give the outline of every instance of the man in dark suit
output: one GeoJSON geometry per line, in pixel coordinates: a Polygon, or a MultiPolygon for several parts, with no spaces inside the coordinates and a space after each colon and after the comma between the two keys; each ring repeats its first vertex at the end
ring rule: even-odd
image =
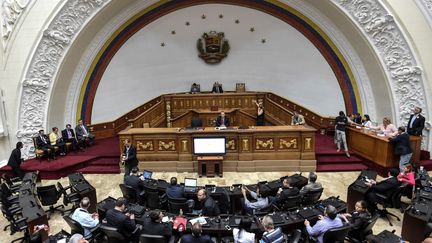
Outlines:
{"type": "Polygon", "coordinates": [[[195,114],[192,118],[191,125],[192,128],[197,128],[202,127],[202,120],[196,115],[195,114]]]}
{"type": "Polygon", "coordinates": [[[223,126],[228,127],[230,124],[229,117],[228,119],[225,115],[225,112],[223,111],[221,111],[220,116],[217,117],[216,122],[216,126],[219,127],[223,126]]]}
{"type": "Polygon", "coordinates": [[[390,138],[389,141],[390,143],[394,144],[394,152],[395,154],[400,156],[399,167],[401,172],[402,172],[405,165],[409,163],[412,156],[412,151],[411,149],[409,136],[405,131],[405,127],[402,126],[398,128],[398,134],[395,138],[390,138]]]}
{"type": "Polygon", "coordinates": [[[144,234],[155,235],[164,236],[166,240],[167,243],[169,240],[172,236],[172,222],[168,222],[164,223],[162,221],[164,214],[159,210],[154,210],[150,212],[149,217],[145,219],[142,233],[144,234]]]}
{"type": "Polygon", "coordinates": [[[78,144],[78,140],[76,137],[74,130],[72,129],[70,124],[67,124],[65,129],[63,130],[62,131],[62,137],[65,143],[71,143],[72,145],[72,149],[73,151],[77,151],[79,143],[78,144]]]}
{"type": "Polygon", "coordinates": [[[420,107],[415,107],[414,110],[414,114],[410,116],[410,118],[407,125],[407,133],[410,135],[420,136],[422,135],[422,131],[424,127],[425,121],[425,116],[424,118],[421,114],[422,110],[420,107]]]}
{"type": "Polygon", "coordinates": [[[382,194],[386,196],[390,196],[397,188],[400,184],[400,183],[397,178],[398,174],[399,174],[399,170],[395,168],[391,168],[388,174],[389,177],[382,181],[378,182],[378,183],[372,180],[372,181],[366,183],[364,183],[370,187],[369,191],[366,193],[365,197],[365,201],[368,202],[369,208],[372,215],[377,209],[376,203],[377,205],[378,199],[378,198],[376,194],[378,193],[382,194]]]}
{"type": "Polygon", "coordinates": [[[129,175],[124,178],[124,184],[130,186],[135,189],[136,192],[138,197],[143,190],[143,180],[138,174],[138,169],[137,167],[133,167],[131,170],[131,171],[130,175],[129,175]]]}
{"type": "Polygon", "coordinates": [[[222,84],[218,83],[220,82],[216,82],[213,84],[212,93],[223,93],[222,84]]]}
{"type": "Polygon", "coordinates": [[[124,164],[125,170],[125,177],[129,175],[132,169],[133,168],[138,166],[138,160],[136,156],[136,150],[134,146],[132,145],[128,139],[125,139],[124,142],[124,148],[122,156],[122,163],[124,164]]]}
{"type": "Polygon", "coordinates": [[[140,233],[140,226],[135,223],[135,218],[134,214],[124,213],[126,206],[127,202],[125,198],[121,197],[116,200],[116,203],[114,209],[109,209],[106,213],[106,219],[108,226],[117,228],[119,232],[125,236],[125,237],[133,239],[134,242],[138,242],[140,233]]]}
{"type": "Polygon", "coordinates": [[[214,199],[207,195],[207,191],[204,189],[200,189],[197,194],[198,201],[201,203],[202,207],[202,215],[207,216],[219,216],[220,214],[220,210],[216,204],[216,203],[214,200],[214,199]]]}
{"type": "Polygon", "coordinates": [[[296,187],[292,187],[291,184],[291,179],[289,178],[285,178],[282,183],[282,187],[278,189],[278,191],[276,195],[276,197],[269,197],[270,202],[276,204],[283,204],[288,198],[289,197],[299,195],[299,189],[296,187]]]}
{"type": "Polygon", "coordinates": [[[192,225],[192,227],[191,234],[187,234],[182,236],[180,243],[211,243],[213,242],[209,236],[207,235],[202,235],[202,227],[200,223],[198,222],[192,225]]]}
{"type": "Polygon", "coordinates": [[[94,140],[95,138],[94,134],[90,133],[90,131],[86,125],[84,125],[83,120],[79,119],[78,124],[75,129],[78,140],[79,140],[84,144],[88,146],[94,144],[94,140]]]}
{"type": "Polygon", "coordinates": [[[170,180],[170,184],[166,189],[166,194],[169,199],[174,199],[185,198],[184,192],[184,188],[181,186],[177,184],[177,179],[176,177],[172,177],[170,180]]]}
{"type": "Polygon", "coordinates": [[[51,145],[48,136],[44,134],[44,130],[39,130],[38,136],[36,138],[36,144],[39,149],[43,150],[46,155],[47,155],[48,159],[56,159],[55,152],[54,148],[51,145]]]}
{"type": "Polygon", "coordinates": [[[12,168],[12,171],[15,177],[23,178],[24,174],[21,169],[20,166],[23,160],[21,157],[21,150],[23,147],[23,143],[21,142],[17,142],[16,147],[17,148],[13,149],[8,161],[8,165],[12,168]]]}

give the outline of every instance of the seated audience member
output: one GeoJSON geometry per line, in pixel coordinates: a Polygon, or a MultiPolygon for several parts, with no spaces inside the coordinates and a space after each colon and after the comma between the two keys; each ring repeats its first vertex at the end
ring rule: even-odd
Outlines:
{"type": "Polygon", "coordinates": [[[136,190],[138,198],[139,196],[139,195],[143,190],[143,180],[138,173],[138,169],[137,167],[133,167],[129,176],[124,177],[124,184],[130,186],[136,190]]]}
{"type": "Polygon", "coordinates": [[[247,217],[242,217],[238,227],[233,229],[233,234],[234,242],[237,243],[254,243],[255,241],[255,234],[251,232],[251,228],[252,222],[251,218],[247,217]]]}
{"type": "Polygon", "coordinates": [[[77,125],[75,129],[76,134],[79,141],[81,141],[81,143],[87,146],[92,145],[93,145],[95,137],[94,134],[90,133],[90,131],[87,126],[83,124],[83,120],[79,120],[77,125]]]}
{"type": "Polygon", "coordinates": [[[399,167],[400,171],[403,171],[404,166],[409,163],[413,153],[410,144],[410,136],[409,134],[405,132],[405,127],[402,126],[398,128],[398,131],[397,136],[393,137],[395,138],[390,138],[389,141],[390,143],[394,144],[394,154],[398,155],[400,156],[399,167]]]}
{"type": "Polygon", "coordinates": [[[269,197],[270,202],[274,204],[282,204],[289,198],[287,197],[295,196],[299,194],[299,189],[296,187],[292,187],[291,184],[291,179],[289,178],[285,178],[282,183],[282,185],[283,187],[278,189],[278,191],[276,195],[276,197],[269,197]]]}
{"type": "Polygon", "coordinates": [[[214,243],[208,235],[202,235],[202,227],[200,223],[197,222],[192,225],[192,227],[191,234],[187,234],[182,237],[180,241],[180,243],[214,243]]]}
{"type": "Polygon", "coordinates": [[[397,177],[398,181],[402,182],[406,182],[410,185],[415,185],[415,176],[413,171],[412,170],[412,165],[410,164],[405,164],[404,168],[403,166],[403,170],[397,177]]]}
{"type": "Polygon", "coordinates": [[[108,226],[117,228],[119,232],[125,236],[125,237],[130,238],[134,241],[138,241],[140,234],[140,228],[135,222],[135,218],[134,214],[126,213],[124,212],[126,208],[126,204],[127,202],[125,198],[121,197],[116,200],[114,209],[109,209],[106,213],[106,219],[108,226]]]}
{"type": "Polygon", "coordinates": [[[216,122],[216,126],[219,127],[228,127],[230,124],[229,118],[225,116],[225,112],[223,111],[221,111],[220,115],[217,117],[216,122]]]}
{"type": "Polygon", "coordinates": [[[354,116],[354,120],[352,121],[359,125],[363,124],[362,123],[362,118],[360,114],[361,113],[355,113],[354,116]]]}
{"type": "Polygon", "coordinates": [[[194,128],[198,128],[203,126],[202,123],[201,117],[200,119],[197,115],[194,115],[192,118],[191,123],[191,127],[194,128]]]}
{"type": "Polygon", "coordinates": [[[88,242],[84,237],[83,235],[76,233],[77,234],[73,234],[70,238],[68,242],[69,243],[88,243],[88,242]]]}
{"type": "Polygon", "coordinates": [[[377,183],[377,182],[373,181],[365,183],[367,185],[371,188],[370,189],[365,196],[365,201],[367,202],[369,209],[370,212],[374,214],[377,209],[377,206],[378,198],[376,194],[377,193],[383,194],[387,196],[390,196],[394,191],[400,184],[400,183],[397,179],[398,173],[399,175],[399,170],[395,168],[391,168],[389,172],[388,173],[388,178],[384,179],[384,180],[377,183]]]}
{"type": "Polygon", "coordinates": [[[190,93],[194,94],[196,93],[200,93],[200,86],[198,84],[194,83],[191,85],[190,93]]]}
{"type": "Polygon", "coordinates": [[[72,219],[76,221],[84,228],[84,232],[85,236],[86,237],[91,235],[91,230],[98,226],[99,222],[99,217],[97,213],[92,214],[88,212],[88,209],[90,205],[90,199],[87,197],[83,197],[80,203],[80,207],[76,209],[75,210],[71,217],[72,219]]]}
{"type": "Polygon", "coordinates": [[[81,150],[81,146],[79,146],[78,139],[77,139],[73,129],[72,129],[70,124],[67,124],[65,129],[63,130],[62,131],[62,137],[64,142],[67,143],[71,143],[72,145],[72,149],[73,151],[77,151],[79,147],[81,150]]]}
{"type": "Polygon", "coordinates": [[[213,93],[223,93],[222,84],[220,84],[220,83],[216,81],[213,85],[212,92],[213,93]]]}
{"type": "Polygon", "coordinates": [[[254,210],[259,210],[264,208],[268,206],[269,204],[269,199],[265,196],[267,195],[261,195],[263,194],[262,187],[261,185],[258,185],[257,190],[256,192],[251,191],[250,189],[245,186],[242,186],[242,191],[243,197],[241,200],[244,211],[248,214],[252,215],[254,210]],[[249,192],[250,196],[256,200],[255,202],[251,202],[247,197],[247,196],[246,192],[249,192]]]}
{"type": "Polygon", "coordinates": [[[197,194],[198,201],[200,202],[202,207],[202,212],[200,213],[204,216],[219,216],[220,214],[220,210],[213,198],[207,195],[207,191],[204,189],[200,189],[197,194]]]}
{"type": "Polygon", "coordinates": [[[176,199],[185,198],[184,192],[184,188],[181,186],[177,184],[177,179],[176,177],[172,177],[170,180],[170,184],[166,189],[166,194],[169,199],[176,199]]]}
{"type": "Polygon", "coordinates": [[[59,154],[62,155],[66,155],[66,145],[62,138],[58,136],[58,128],[53,126],[52,131],[49,135],[50,142],[51,146],[57,146],[59,149],[59,154]]]}
{"type": "Polygon", "coordinates": [[[305,194],[311,191],[313,191],[318,190],[322,188],[322,184],[320,182],[316,182],[317,178],[317,174],[313,172],[310,172],[309,175],[309,180],[308,184],[303,187],[302,188],[300,191],[301,194],[305,194]]]}
{"type": "Polygon", "coordinates": [[[33,232],[30,236],[29,243],[43,243],[41,242],[48,243],[56,243],[57,241],[55,237],[49,233],[50,229],[48,225],[42,224],[44,225],[35,225],[33,228],[33,232]],[[44,241],[42,239],[42,234],[45,233],[45,232],[49,234],[48,237],[48,239],[44,241]]]}
{"type": "Polygon", "coordinates": [[[303,115],[300,114],[296,111],[294,111],[294,115],[292,117],[291,121],[291,125],[303,125],[305,124],[305,120],[303,115]]]}
{"type": "Polygon", "coordinates": [[[38,136],[36,138],[36,144],[38,148],[44,151],[44,152],[48,157],[48,159],[56,159],[55,152],[54,148],[53,148],[49,142],[49,138],[44,134],[44,130],[39,130],[38,136]]]}
{"type": "Polygon", "coordinates": [[[360,231],[365,227],[368,220],[371,219],[371,215],[367,210],[367,204],[365,201],[361,200],[362,201],[357,201],[355,205],[355,209],[352,213],[348,213],[342,214],[340,216],[345,222],[349,223],[352,227],[348,233],[348,237],[349,236],[360,241],[361,241],[361,236],[359,235],[363,232],[360,231]]]}
{"type": "Polygon", "coordinates": [[[280,243],[284,241],[283,234],[281,228],[279,227],[275,229],[273,221],[271,217],[267,215],[265,216],[264,216],[261,222],[263,226],[265,231],[262,236],[261,240],[258,242],[263,243],[280,243]]]}
{"type": "Polygon", "coordinates": [[[373,125],[370,119],[369,115],[365,114],[361,124],[364,127],[369,128],[373,127],[373,125]]]}
{"type": "Polygon", "coordinates": [[[377,127],[378,131],[378,132],[382,133],[386,136],[389,137],[393,137],[397,135],[398,134],[398,130],[395,125],[392,124],[390,119],[386,117],[384,118],[383,119],[383,124],[377,127]]]}
{"type": "Polygon", "coordinates": [[[304,222],[306,229],[308,233],[311,237],[317,238],[317,242],[322,243],[323,241],[323,237],[325,233],[326,232],[331,229],[343,226],[342,220],[338,217],[337,216],[337,211],[335,207],[331,205],[329,205],[325,208],[324,212],[324,216],[320,215],[318,216],[319,220],[317,221],[313,227],[311,227],[309,221],[306,219],[304,222]]]}
{"type": "Polygon", "coordinates": [[[164,236],[166,240],[167,243],[170,238],[171,238],[172,234],[172,222],[168,222],[164,223],[162,221],[164,214],[159,210],[154,210],[150,212],[149,217],[145,219],[142,232],[144,234],[155,235],[164,236]]]}

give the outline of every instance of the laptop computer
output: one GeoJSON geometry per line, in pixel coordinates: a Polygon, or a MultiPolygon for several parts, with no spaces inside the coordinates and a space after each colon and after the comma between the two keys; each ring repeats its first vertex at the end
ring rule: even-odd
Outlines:
{"type": "Polygon", "coordinates": [[[152,171],[144,170],[143,172],[143,176],[145,180],[147,180],[151,179],[153,172],[152,171]]]}
{"type": "Polygon", "coordinates": [[[187,193],[194,193],[196,192],[197,184],[197,180],[193,178],[185,178],[184,183],[184,192],[187,193]]]}
{"type": "Polygon", "coordinates": [[[238,227],[242,218],[241,216],[233,216],[229,218],[229,223],[230,227],[238,227]]]}

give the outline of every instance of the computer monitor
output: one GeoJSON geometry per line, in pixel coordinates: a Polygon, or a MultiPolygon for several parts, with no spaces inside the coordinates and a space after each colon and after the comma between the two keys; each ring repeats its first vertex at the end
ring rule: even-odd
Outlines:
{"type": "Polygon", "coordinates": [[[151,179],[152,175],[153,172],[146,170],[144,170],[143,175],[144,179],[146,180],[151,179]]]}
{"type": "Polygon", "coordinates": [[[197,180],[193,178],[185,178],[184,182],[184,186],[187,187],[196,187],[197,185],[197,180]]]}

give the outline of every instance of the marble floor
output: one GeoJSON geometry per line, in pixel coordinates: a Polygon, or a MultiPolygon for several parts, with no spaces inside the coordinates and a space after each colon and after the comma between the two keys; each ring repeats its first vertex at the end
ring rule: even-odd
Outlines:
{"type": "MultiPolygon", "coordinates": [[[[253,173],[225,172],[223,178],[198,178],[198,185],[210,184],[223,185],[230,185],[239,183],[246,184],[252,184],[257,182],[266,180],[270,181],[286,175],[290,175],[296,172],[261,172],[253,173]]],[[[331,172],[329,173],[318,173],[318,181],[322,183],[325,189],[321,198],[326,198],[332,196],[339,196],[342,200],[346,201],[347,197],[347,191],[348,185],[352,183],[357,177],[360,172],[331,172]]],[[[85,177],[96,189],[98,202],[109,196],[116,198],[122,195],[118,184],[122,183],[123,174],[86,174],[85,177]]],[[[63,229],[70,232],[70,228],[63,219],[60,213],[54,213],[49,220],[50,232],[54,234],[63,229]]],[[[391,231],[396,229],[396,234],[400,235],[402,223],[402,221],[393,220],[393,227],[389,226],[388,222],[380,218],[373,228],[374,232],[380,232],[385,229],[391,231]]],[[[182,181],[186,177],[197,177],[197,173],[154,172],[153,178],[169,180],[172,176],[178,176],[178,181],[182,181]]],[[[0,234],[0,242],[8,242],[21,236],[23,233],[16,233],[10,237],[9,230],[0,234]]],[[[41,185],[48,185],[57,183],[59,181],[64,185],[68,184],[68,178],[63,178],[59,180],[42,180],[41,185]]],[[[0,225],[1,229],[7,225],[7,221],[4,217],[0,217],[0,225]]],[[[389,211],[396,214],[402,219],[403,216],[399,210],[390,209],[389,211]]],[[[59,200],[59,205],[63,201],[59,200]]]]}

